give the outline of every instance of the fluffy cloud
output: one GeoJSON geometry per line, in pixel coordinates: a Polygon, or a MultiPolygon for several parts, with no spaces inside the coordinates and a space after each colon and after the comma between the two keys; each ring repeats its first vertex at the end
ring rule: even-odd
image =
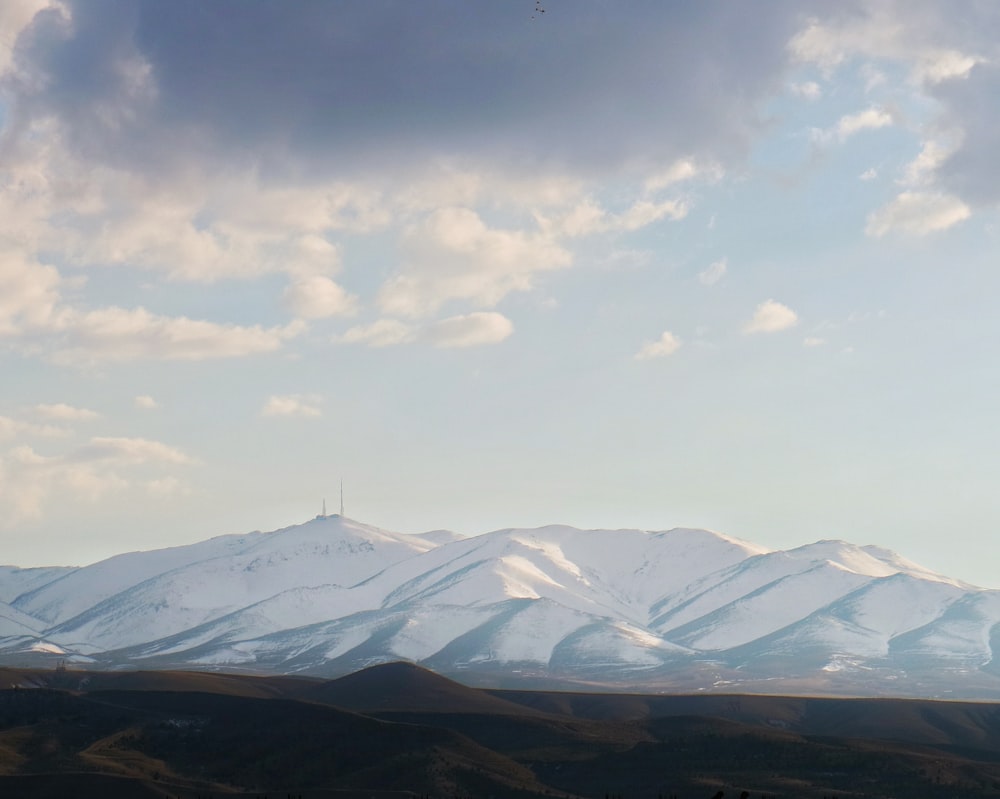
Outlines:
{"type": "Polygon", "coordinates": [[[67,455],[66,460],[73,463],[107,461],[136,464],[157,461],[179,464],[192,463],[191,459],[178,449],[159,442],[141,438],[117,437],[94,437],[87,444],[67,455]]]}
{"type": "MultiPolygon", "coordinates": [[[[988,101],[1000,92],[1000,70],[994,57],[996,33],[1000,24],[1000,12],[994,4],[964,3],[959,7],[933,2],[900,3],[890,0],[831,13],[806,25],[790,42],[789,49],[795,59],[815,64],[830,72],[860,56],[871,73],[875,62],[895,62],[909,69],[910,84],[938,102],[941,111],[935,124],[927,128],[934,133],[946,128],[955,143],[924,178],[932,178],[940,194],[956,196],[961,203],[991,205],[1000,202],[1000,168],[994,155],[1000,146],[1000,113],[996,103],[988,101]]],[[[939,220],[953,218],[957,206],[953,202],[951,212],[930,214],[939,220]]],[[[881,215],[886,218],[905,211],[899,206],[881,215]]],[[[930,200],[927,196],[921,200],[901,199],[900,206],[930,200]]],[[[926,230],[924,223],[914,225],[918,232],[926,230]]]]}
{"type": "Polygon", "coordinates": [[[158,409],[159,404],[151,395],[137,395],[134,399],[134,406],[139,409],[148,410],[158,409]]]}
{"type": "Polygon", "coordinates": [[[960,81],[948,81],[935,88],[934,95],[944,106],[944,117],[953,128],[957,127],[961,132],[959,142],[937,166],[936,175],[945,189],[972,204],[994,206],[1000,202],[1000,168],[996,154],[1000,149],[1000,110],[993,100],[1000,92],[1000,66],[994,63],[979,64],[971,70],[967,79],[960,81]]]}
{"type": "Polygon", "coordinates": [[[494,312],[475,312],[446,318],[422,326],[391,319],[382,319],[367,325],[353,327],[333,340],[337,343],[355,343],[377,348],[420,342],[426,343],[438,348],[463,348],[497,343],[509,337],[513,331],[513,324],[504,315],[494,312]]]}
{"type": "Polygon", "coordinates": [[[924,235],[946,229],[968,218],[971,213],[970,207],[956,197],[940,193],[926,192],[902,192],[889,204],[869,215],[865,232],[871,236],[880,237],[891,232],[899,232],[912,235],[924,235]]]}
{"type": "Polygon", "coordinates": [[[700,282],[704,285],[711,286],[720,281],[727,274],[727,258],[722,258],[712,263],[699,273],[698,277],[700,282]]]}
{"type": "Polygon", "coordinates": [[[16,336],[41,330],[53,324],[59,299],[60,278],[56,268],[40,264],[17,250],[0,251],[0,337],[16,336]]]}
{"type": "Polygon", "coordinates": [[[396,319],[381,319],[367,325],[361,325],[350,328],[343,334],[334,339],[335,343],[362,344],[377,348],[412,342],[416,336],[413,326],[396,319]]]}
{"type": "Polygon", "coordinates": [[[677,351],[681,345],[681,341],[675,335],[668,331],[664,331],[658,340],[646,343],[642,347],[633,358],[641,360],[669,356],[677,351]]]}
{"type": "Polygon", "coordinates": [[[19,34],[31,21],[38,12],[50,4],[48,0],[7,0],[0,4],[0,31],[4,31],[0,38],[0,76],[10,67],[13,58],[14,47],[19,34]]]}
{"type": "MultiPolygon", "coordinates": [[[[978,9],[968,5],[963,5],[963,14],[957,16],[944,3],[903,3],[889,2],[857,5],[847,4],[822,19],[814,19],[789,40],[789,49],[796,59],[816,64],[829,72],[857,56],[873,59],[890,59],[909,65],[911,80],[916,84],[935,84],[946,80],[965,76],[981,57],[971,52],[963,52],[950,44],[953,40],[968,43],[969,19],[978,15],[983,23],[994,14],[986,5],[978,9]]],[[[982,24],[982,33],[987,36],[993,25],[982,24]]]]}
{"type": "Polygon", "coordinates": [[[460,348],[497,343],[504,340],[512,334],[514,328],[510,320],[496,312],[478,312],[444,319],[428,326],[421,332],[421,338],[440,348],[460,348]]]}
{"type": "Polygon", "coordinates": [[[36,424],[0,415],[0,440],[23,436],[30,436],[50,438],[67,435],[67,431],[63,428],[50,425],[36,424]]]}
{"type": "Polygon", "coordinates": [[[317,395],[299,395],[276,395],[269,397],[261,411],[261,416],[286,416],[310,418],[317,418],[323,415],[319,407],[320,399],[317,395]]]}
{"type": "Polygon", "coordinates": [[[87,409],[75,407],[65,403],[58,403],[54,404],[42,404],[34,406],[33,411],[37,416],[50,420],[67,421],[83,421],[95,419],[100,416],[97,412],[87,409]]]}
{"type": "Polygon", "coordinates": [[[314,319],[342,315],[350,315],[356,313],[358,303],[357,298],[347,292],[330,278],[320,275],[298,279],[286,288],[283,298],[286,305],[297,318],[314,319]]]}
{"type": "MultiPolygon", "coordinates": [[[[86,444],[62,455],[44,456],[28,446],[21,446],[0,455],[0,507],[4,507],[9,517],[15,520],[42,516],[44,504],[52,494],[58,494],[92,502],[98,501],[110,492],[118,492],[134,487],[146,486],[149,479],[142,474],[149,469],[157,471],[165,466],[182,466],[192,464],[192,459],[178,449],[159,442],[140,438],[105,437],[92,439],[86,444]]],[[[176,477],[160,475],[151,479],[176,483],[176,477]]]]}
{"type": "Polygon", "coordinates": [[[107,308],[76,315],[63,327],[63,344],[56,353],[55,359],[61,363],[104,361],[126,361],[139,359],[189,360],[235,357],[276,351],[287,340],[299,334],[303,328],[299,322],[280,327],[225,325],[182,317],[166,317],[153,314],[142,308],[135,309],[107,308]]]}
{"type": "Polygon", "coordinates": [[[838,139],[843,141],[861,131],[882,128],[893,124],[893,117],[883,109],[877,108],[869,108],[854,114],[845,115],[839,119],[834,131],[838,139]]]}
{"type": "Polygon", "coordinates": [[[791,84],[790,89],[793,94],[811,101],[819,99],[822,95],[822,90],[819,84],[814,81],[807,81],[800,83],[795,83],[791,84]]]}
{"type": "Polygon", "coordinates": [[[488,227],[475,211],[465,208],[446,208],[435,212],[408,233],[405,244],[407,259],[400,272],[384,284],[379,293],[379,304],[386,313],[404,316],[431,315],[450,300],[463,300],[482,306],[493,306],[511,292],[532,289],[537,273],[567,267],[571,261],[570,253],[543,235],[488,227]]]}
{"type": "Polygon", "coordinates": [[[813,141],[822,146],[834,142],[843,142],[855,135],[866,130],[874,130],[892,125],[894,121],[892,115],[883,109],[877,108],[869,108],[858,112],[842,116],[831,129],[813,129],[813,141]]]}
{"type": "Polygon", "coordinates": [[[743,329],[744,334],[768,333],[781,331],[795,326],[798,321],[798,316],[791,308],[779,302],[769,299],[759,304],[756,308],[753,316],[743,329]]]}

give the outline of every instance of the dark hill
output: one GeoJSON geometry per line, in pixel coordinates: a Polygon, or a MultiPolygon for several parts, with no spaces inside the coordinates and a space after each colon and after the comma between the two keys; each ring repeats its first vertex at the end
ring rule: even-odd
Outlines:
{"type": "Polygon", "coordinates": [[[902,700],[851,700],[753,696],[641,696],[479,691],[413,666],[389,664],[330,682],[216,674],[164,673],[99,674],[63,670],[17,674],[22,688],[0,691],[0,796],[133,797],[281,797],[302,795],[302,799],[385,799],[477,797],[500,799],[621,796],[636,799],[675,795],[680,799],[706,799],[721,790],[735,798],[743,790],[777,799],[889,799],[983,799],[1000,795],[1000,705],[902,700]]]}
{"type": "Polygon", "coordinates": [[[543,711],[538,711],[493,695],[486,691],[466,686],[411,663],[395,662],[373,666],[341,678],[306,687],[299,695],[303,698],[352,710],[375,712],[393,711],[451,713],[474,713],[496,715],[541,715],[543,711]]]}

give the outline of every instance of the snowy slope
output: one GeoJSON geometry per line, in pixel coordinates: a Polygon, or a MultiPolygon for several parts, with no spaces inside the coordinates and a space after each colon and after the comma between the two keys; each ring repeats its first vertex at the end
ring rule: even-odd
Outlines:
{"type": "Polygon", "coordinates": [[[442,531],[419,535],[394,534],[333,515],[268,533],[221,537],[186,547],[123,555],[80,569],[26,570],[0,568],[0,589],[14,600],[0,606],[0,660],[60,653],[113,667],[242,669],[335,676],[378,662],[405,659],[448,673],[499,684],[531,679],[628,687],[864,693],[872,692],[1000,699],[1000,592],[976,588],[930,571],[886,549],[825,540],[786,551],[773,551],[706,530],[580,530],[563,526],[500,530],[470,538],[442,531]]]}
{"type": "MultiPolygon", "coordinates": [[[[434,546],[424,540],[397,535],[331,515],[278,531],[226,542],[226,556],[212,552],[209,557],[173,568],[112,595],[49,631],[48,638],[81,651],[110,650],[167,637],[258,603],[289,590],[325,586],[351,586],[395,563],[434,546]]],[[[334,615],[339,610],[334,606],[329,612],[334,615]]]]}
{"type": "Polygon", "coordinates": [[[0,602],[12,603],[18,596],[38,589],[76,570],[76,567],[49,567],[21,568],[13,566],[0,566],[0,602]]]}

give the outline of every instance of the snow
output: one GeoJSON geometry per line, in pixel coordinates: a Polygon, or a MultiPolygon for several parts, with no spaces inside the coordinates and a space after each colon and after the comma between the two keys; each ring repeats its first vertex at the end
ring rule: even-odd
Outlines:
{"type": "Polygon", "coordinates": [[[782,576],[765,585],[742,596],[702,618],[670,632],[671,638],[692,648],[707,651],[730,649],[771,634],[804,618],[866,582],[870,579],[832,564],[824,562],[806,571],[782,576]]]}
{"type": "Polygon", "coordinates": [[[51,582],[76,570],[76,567],[49,567],[21,568],[13,566],[0,566],[0,602],[11,603],[22,594],[34,591],[51,582]]]}
{"type": "Polygon", "coordinates": [[[440,530],[418,535],[399,535],[334,515],[271,532],[221,537],[185,547],[120,555],[89,567],[24,570],[0,566],[0,594],[14,599],[0,606],[0,651],[90,655],[106,664],[223,667],[227,664],[294,672],[400,659],[431,663],[445,671],[494,664],[613,682],[626,674],[668,675],[676,665],[710,658],[729,667],[775,662],[778,654],[803,673],[861,680],[873,668],[920,675],[924,685],[957,680],[955,668],[983,683],[998,678],[980,668],[992,661],[993,630],[1000,626],[1000,592],[976,588],[934,573],[884,549],[827,539],[786,551],[773,551],[708,530],[583,530],[555,525],[534,529],[504,529],[470,538],[440,530]]]}

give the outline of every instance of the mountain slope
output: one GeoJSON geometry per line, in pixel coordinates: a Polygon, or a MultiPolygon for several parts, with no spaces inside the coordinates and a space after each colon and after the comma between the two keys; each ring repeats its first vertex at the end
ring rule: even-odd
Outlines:
{"type": "Polygon", "coordinates": [[[58,656],[108,667],[235,669],[335,677],[375,663],[406,660],[483,685],[590,685],[634,689],[783,691],[1000,698],[1000,667],[993,655],[1000,642],[1000,592],[980,589],[934,573],[882,548],[829,540],[777,552],[707,530],[580,530],[563,526],[502,530],[467,538],[441,531],[420,535],[394,534],[334,515],[268,533],[221,537],[185,547],[123,555],[79,569],[30,570],[0,569],[0,595],[14,598],[0,609],[0,662],[24,664],[58,656]]]}

